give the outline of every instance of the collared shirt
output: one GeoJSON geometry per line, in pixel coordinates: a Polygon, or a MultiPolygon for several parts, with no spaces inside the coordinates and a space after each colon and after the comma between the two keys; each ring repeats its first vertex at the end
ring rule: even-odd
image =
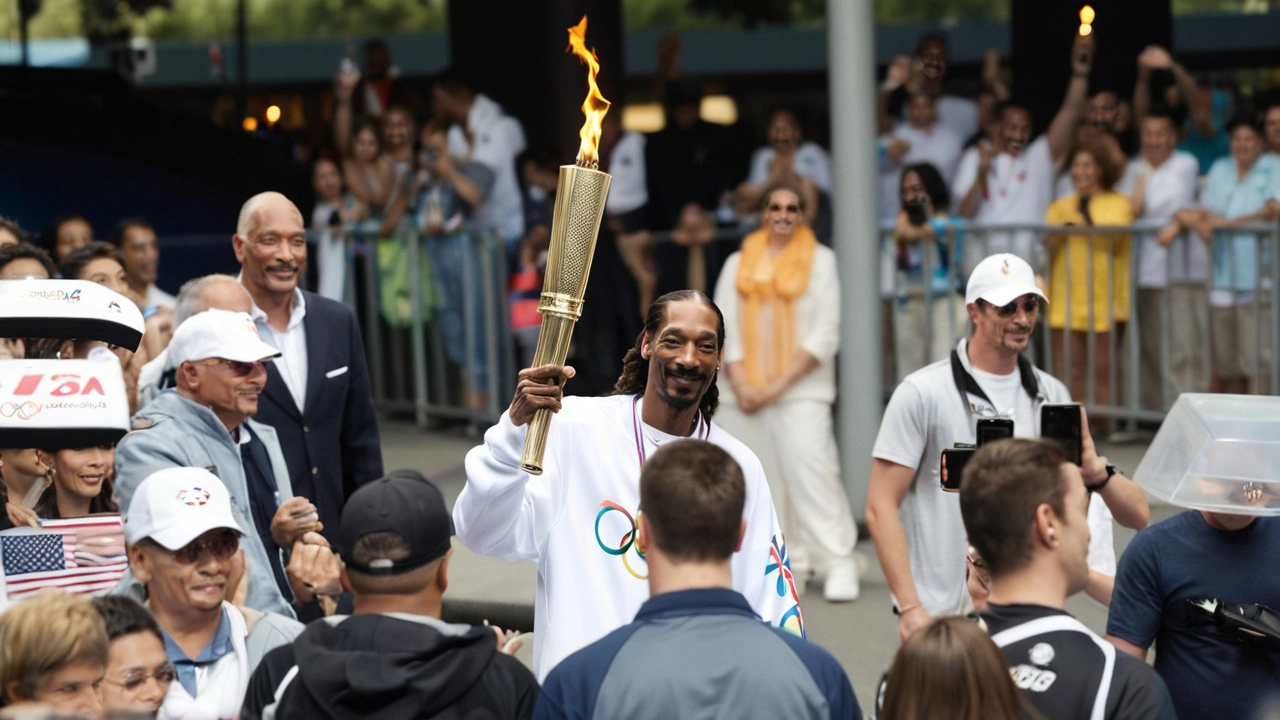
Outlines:
{"type": "Polygon", "coordinates": [[[178,681],[191,697],[197,697],[199,680],[206,668],[234,650],[231,635],[230,621],[224,606],[215,633],[209,644],[199,652],[195,658],[190,658],[177,644],[165,629],[161,628],[165,651],[170,662],[175,668],[178,681]]]}
{"type": "Polygon", "coordinates": [[[306,336],[303,321],[306,311],[305,300],[300,290],[295,289],[291,305],[291,314],[287,328],[282,334],[271,327],[264,312],[251,300],[252,307],[251,316],[263,341],[275,347],[283,354],[275,360],[275,365],[295,402],[300,413],[306,412],[304,407],[308,377],[308,362],[306,336]]]}
{"type": "MultiPolygon", "coordinates": [[[[1215,214],[1228,219],[1234,219],[1261,211],[1268,200],[1280,199],[1280,164],[1274,156],[1264,154],[1254,164],[1244,178],[1240,178],[1236,160],[1230,156],[1220,158],[1211,168],[1202,193],[1201,204],[1215,214]]],[[[1218,234],[1212,248],[1213,289],[1252,292],[1257,286],[1259,265],[1268,265],[1267,250],[1263,245],[1262,258],[1258,258],[1256,233],[1241,232],[1226,235],[1218,234]]]]}

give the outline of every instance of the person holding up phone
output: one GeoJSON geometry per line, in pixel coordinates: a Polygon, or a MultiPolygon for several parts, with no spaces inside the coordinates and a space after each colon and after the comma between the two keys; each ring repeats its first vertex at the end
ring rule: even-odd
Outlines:
{"type": "MultiPolygon", "coordinates": [[[[904,641],[939,613],[966,613],[972,606],[965,579],[967,543],[957,495],[941,488],[941,451],[958,443],[975,443],[977,421],[982,418],[1006,418],[1013,421],[1015,437],[1037,437],[1040,433],[1040,409],[1044,404],[1071,402],[1064,384],[1034,366],[1020,354],[1026,347],[1046,301],[1028,264],[1013,254],[1000,254],[983,259],[969,277],[966,293],[967,309],[975,328],[971,337],[960,341],[948,360],[937,362],[908,376],[896,389],[886,410],[874,448],[865,519],[895,600],[900,636],[904,641]]],[[[1105,602],[1111,587],[1104,574],[1114,575],[1115,559],[1111,543],[1111,511],[1128,527],[1143,528],[1149,515],[1146,499],[1136,485],[1119,474],[1109,474],[1104,459],[1098,457],[1090,438],[1084,445],[1082,474],[1086,486],[1102,491],[1105,503],[1091,503],[1089,517],[1094,555],[1088,588],[1091,596],[1105,602]]]]}

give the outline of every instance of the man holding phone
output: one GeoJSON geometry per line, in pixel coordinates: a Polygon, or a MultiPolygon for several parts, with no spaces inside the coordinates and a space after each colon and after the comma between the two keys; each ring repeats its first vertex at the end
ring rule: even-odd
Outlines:
{"type": "MultiPolygon", "coordinates": [[[[1041,408],[1048,403],[1070,403],[1067,387],[1022,357],[1047,299],[1037,286],[1031,266],[1013,254],[997,254],[980,261],[968,280],[966,296],[967,310],[975,328],[971,338],[961,340],[949,359],[928,366],[907,377],[896,389],[885,412],[875,446],[865,518],[895,600],[900,636],[903,641],[939,613],[966,613],[971,606],[965,579],[966,538],[957,495],[942,490],[941,452],[957,443],[975,443],[978,419],[1012,419],[1015,437],[1039,437],[1041,408]]],[[[1105,458],[1098,457],[1082,415],[1081,470],[1086,486],[1098,491],[1106,503],[1092,503],[1089,515],[1092,536],[1088,592],[1104,603],[1108,598],[1116,561],[1111,543],[1111,511],[1126,527],[1145,527],[1150,511],[1139,487],[1107,467],[1105,458]]]]}

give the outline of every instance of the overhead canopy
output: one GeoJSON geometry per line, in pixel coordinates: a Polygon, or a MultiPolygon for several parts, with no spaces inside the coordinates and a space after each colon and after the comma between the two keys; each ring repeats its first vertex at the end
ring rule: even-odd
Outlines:
{"type": "Polygon", "coordinates": [[[0,281],[0,338],[53,338],[104,341],[136,352],[144,332],[144,320],[136,305],[125,297],[103,286],[88,281],[68,280],[24,279],[0,281]]]}
{"type": "Polygon", "coordinates": [[[80,360],[9,360],[0,362],[0,439],[4,447],[55,449],[93,447],[115,443],[128,432],[130,425],[128,404],[120,364],[112,358],[106,361],[80,360]]]}
{"type": "Polygon", "coordinates": [[[1174,504],[1190,508],[1225,513],[1253,515],[1280,515],[1280,397],[1208,394],[1182,394],[1170,411],[1133,476],[1134,481],[1155,496],[1174,504]]]}

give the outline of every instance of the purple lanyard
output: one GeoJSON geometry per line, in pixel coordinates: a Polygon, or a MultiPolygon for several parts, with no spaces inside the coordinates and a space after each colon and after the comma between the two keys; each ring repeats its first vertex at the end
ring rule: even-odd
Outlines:
{"type": "MultiPolygon", "coordinates": [[[[633,401],[633,429],[637,452],[638,462],[642,468],[646,458],[646,452],[644,448],[644,438],[641,429],[641,423],[638,416],[637,408],[642,395],[636,395],[633,401]]],[[[704,419],[700,411],[698,419],[697,439],[705,441],[709,439],[710,429],[709,422],[704,422],[704,419]]]]}

